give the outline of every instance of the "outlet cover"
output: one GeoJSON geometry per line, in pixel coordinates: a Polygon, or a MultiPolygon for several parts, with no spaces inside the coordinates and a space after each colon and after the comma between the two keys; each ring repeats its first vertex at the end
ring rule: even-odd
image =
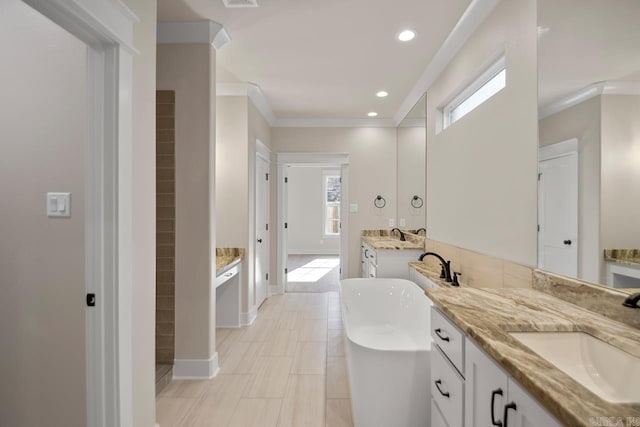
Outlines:
{"type": "Polygon", "coordinates": [[[400,218],[399,221],[399,227],[405,227],[406,225],[406,219],[404,218],[400,218]]]}
{"type": "Polygon", "coordinates": [[[390,218],[388,222],[389,225],[387,226],[391,227],[395,227],[395,220],[394,218],[390,218]]]}
{"type": "Polygon", "coordinates": [[[357,204],[354,203],[349,205],[349,212],[352,213],[357,213],[358,211],[358,204],[357,204]]]}

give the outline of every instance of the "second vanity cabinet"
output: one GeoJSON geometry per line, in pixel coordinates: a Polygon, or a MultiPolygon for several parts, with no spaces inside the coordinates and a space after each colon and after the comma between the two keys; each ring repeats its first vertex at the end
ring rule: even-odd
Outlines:
{"type": "Polygon", "coordinates": [[[432,425],[439,426],[444,422],[450,427],[519,427],[532,426],[561,427],[562,425],[550,414],[513,379],[506,373],[470,339],[460,330],[440,311],[432,306],[431,317],[431,333],[433,340],[431,359],[432,425]]]}
{"type": "Polygon", "coordinates": [[[409,274],[408,263],[412,261],[416,261],[422,252],[420,249],[377,249],[363,240],[361,242],[361,270],[363,278],[396,278],[409,279],[409,274]]]}

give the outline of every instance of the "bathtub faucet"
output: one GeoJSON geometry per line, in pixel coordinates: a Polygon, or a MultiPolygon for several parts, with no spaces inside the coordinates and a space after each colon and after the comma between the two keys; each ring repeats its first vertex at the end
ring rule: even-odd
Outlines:
{"type": "Polygon", "coordinates": [[[450,266],[450,261],[447,261],[442,257],[436,253],[432,252],[426,252],[419,256],[419,261],[423,261],[426,256],[433,256],[439,259],[442,267],[442,271],[444,272],[444,276],[440,276],[445,279],[445,281],[450,283],[452,282],[450,266]]]}

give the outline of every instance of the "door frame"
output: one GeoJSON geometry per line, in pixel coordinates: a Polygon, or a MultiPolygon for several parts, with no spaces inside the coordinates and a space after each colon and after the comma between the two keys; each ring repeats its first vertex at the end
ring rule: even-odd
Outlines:
{"type": "Polygon", "coordinates": [[[119,0],[22,0],[27,4],[86,44],[87,48],[88,127],[87,154],[85,158],[86,181],[85,270],[86,292],[96,294],[96,306],[86,310],[86,347],[87,425],[99,427],[133,427],[132,386],[132,288],[133,282],[132,259],[132,111],[133,58],[138,53],[133,46],[133,26],[140,19],[119,0]]]}
{"type": "MultiPolygon", "coordinates": [[[[571,139],[539,147],[538,154],[538,203],[537,201],[538,211],[537,213],[539,225],[542,216],[540,209],[541,205],[540,201],[541,197],[540,184],[540,163],[546,161],[562,157],[575,155],[577,166],[576,170],[578,186],[577,202],[578,208],[577,228],[579,234],[580,224],[580,214],[579,216],[581,198],[580,197],[580,169],[579,142],[576,137],[571,139]]],[[[538,268],[545,268],[541,264],[542,256],[541,233],[538,229],[537,242],[538,249],[537,254],[537,262],[536,264],[538,268]]],[[[577,266],[578,274],[580,271],[580,237],[578,234],[577,243],[577,266]]]]}
{"type": "Polygon", "coordinates": [[[277,270],[276,274],[277,284],[272,290],[271,294],[283,294],[286,289],[286,276],[285,271],[287,259],[287,248],[285,224],[288,205],[285,188],[286,168],[291,165],[300,166],[316,166],[328,168],[340,169],[342,179],[340,213],[341,222],[340,243],[340,279],[347,277],[349,254],[349,223],[348,219],[349,193],[349,153],[315,153],[277,153],[277,234],[277,270]]]}
{"type": "MultiPolygon", "coordinates": [[[[256,310],[259,306],[257,299],[257,284],[255,280],[255,274],[257,262],[257,258],[258,249],[257,245],[258,219],[257,211],[258,201],[258,179],[260,179],[257,172],[257,164],[259,158],[266,161],[269,176],[271,176],[271,160],[270,158],[271,152],[267,146],[258,139],[256,139],[256,162],[254,167],[255,171],[254,210],[254,233],[252,237],[252,242],[254,249],[254,255],[253,259],[254,269],[254,286],[253,293],[254,297],[253,306],[256,310]]],[[[265,264],[267,273],[269,271],[270,263],[271,242],[270,237],[270,229],[266,234],[266,257],[265,264]]],[[[267,181],[268,196],[266,199],[266,214],[269,224],[270,214],[270,208],[271,182],[267,181]]],[[[269,281],[266,280],[265,299],[269,297],[270,291],[269,281]]]]}

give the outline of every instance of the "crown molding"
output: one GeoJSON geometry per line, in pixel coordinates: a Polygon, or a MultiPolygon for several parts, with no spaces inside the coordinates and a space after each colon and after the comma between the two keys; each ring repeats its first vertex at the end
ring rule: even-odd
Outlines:
{"type": "Polygon", "coordinates": [[[409,118],[402,120],[402,121],[398,126],[398,127],[405,128],[416,128],[414,127],[425,128],[426,126],[426,117],[424,118],[409,118]]]}
{"type": "Polygon", "coordinates": [[[251,83],[242,82],[238,83],[217,83],[216,88],[216,96],[247,96],[254,104],[271,127],[275,127],[277,120],[264,94],[258,85],[251,83]]]}
{"type": "Polygon", "coordinates": [[[168,22],[158,22],[157,27],[157,44],[189,44],[206,43],[211,44],[217,51],[232,39],[222,25],[216,22],[208,20],[200,21],[168,22]]]}
{"type": "Polygon", "coordinates": [[[353,119],[344,119],[336,118],[332,119],[316,118],[287,118],[282,119],[278,119],[273,127],[290,128],[337,128],[354,127],[395,128],[396,126],[395,122],[391,119],[369,119],[365,118],[361,119],[357,118],[353,119]]]}
{"type": "Polygon", "coordinates": [[[596,83],[590,85],[555,101],[539,107],[538,114],[540,120],[583,102],[594,97],[602,95],[640,95],[640,82],[636,81],[605,81],[596,83]]]}
{"type": "Polygon", "coordinates": [[[393,118],[395,125],[399,125],[404,118],[449,64],[454,57],[462,48],[469,38],[485,20],[501,0],[473,0],[463,14],[416,83],[400,106],[393,118]]]}

